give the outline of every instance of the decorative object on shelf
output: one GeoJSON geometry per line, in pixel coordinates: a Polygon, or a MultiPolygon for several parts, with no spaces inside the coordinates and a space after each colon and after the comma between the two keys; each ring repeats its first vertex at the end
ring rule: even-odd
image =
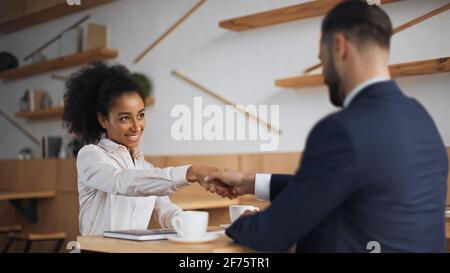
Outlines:
{"type": "Polygon", "coordinates": [[[106,26],[97,24],[88,24],[87,29],[86,35],[84,39],[83,38],[84,42],[83,50],[87,50],[101,48],[106,48],[107,46],[107,30],[106,26]]]}
{"type": "Polygon", "coordinates": [[[145,75],[141,73],[135,72],[130,75],[140,84],[140,85],[144,93],[144,97],[147,98],[151,96],[152,94],[152,84],[149,78],[145,75]]]}
{"type": "Polygon", "coordinates": [[[0,71],[3,71],[16,68],[17,66],[18,68],[18,61],[16,57],[12,54],[8,52],[0,52],[0,71]]]}
{"type": "Polygon", "coordinates": [[[32,150],[30,147],[26,147],[20,150],[18,155],[18,159],[23,160],[29,160],[33,159],[33,155],[32,150]]]}
{"type": "Polygon", "coordinates": [[[51,98],[48,93],[45,93],[42,98],[40,102],[40,108],[41,110],[48,109],[52,107],[52,102],[51,98]]]}
{"type": "Polygon", "coordinates": [[[32,52],[26,56],[25,55],[24,61],[26,61],[35,55],[35,54],[40,52],[52,44],[56,41],[60,39],[63,35],[65,33],[71,30],[75,29],[84,22],[90,18],[90,15],[88,15],[86,16],[74,23],[74,24],[63,30],[57,35],[32,52]]]}
{"type": "Polygon", "coordinates": [[[59,48],[58,52],[60,57],[69,55],[81,52],[82,50],[82,36],[83,30],[80,28],[75,28],[68,30],[64,31],[61,35],[61,37],[59,40],[59,48]]]}
{"type": "Polygon", "coordinates": [[[24,96],[21,98],[20,103],[20,111],[22,112],[35,111],[46,109],[51,107],[51,99],[46,91],[42,90],[37,90],[30,89],[26,90],[24,96]]]}
{"type": "Polygon", "coordinates": [[[20,101],[20,107],[19,105],[20,112],[24,112],[29,111],[29,91],[27,90],[21,98],[20,101]]]}
{"type": "Polygon", "coordinates": [[[53,136],[44,136],[42,139],[42,144],[41,142],[42,148],[42,157],[45,158],[58,158],[59,154],[60,154],[60,150],[62,147],[62,139],[61,137],[53,136]]]}
{"type": "Polygon", "coordinates": [[[192,14],[203,4],[207,1],[205,0],[200,0],[197,4],[192,7],[187,13],[176,22],[167,30],[159,37],[148,47],[141,53],[135,58],[134,63],[136,63],[140,61],[144,56],[154,48],[167,36],[173,31],[184,21],[192,14]]]}

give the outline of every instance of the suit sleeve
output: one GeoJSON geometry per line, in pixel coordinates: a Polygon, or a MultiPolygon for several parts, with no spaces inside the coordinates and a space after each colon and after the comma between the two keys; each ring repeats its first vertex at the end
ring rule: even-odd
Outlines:
{"type": "Polygon", "coordinates": [[[293,175],[279,174],[272,174],[270,182],[270,201],[272,201],[273,202],[278,195],[286,186],[291,179],[292,179],[293,175]]]}
{"type": "Polygon", "coordinates": [[[266,210],[251,216],[244,216],[239,218],[226,230],[226,234],[240,244],[261,251],[285,251],[302,239],[325,219],[353,193],[359,188],[355,185],[357,164],[356,155],[350,138],[345,129],[336,121],[328,117],[315,126],[308,138],[301,167],[294,176],[288,179],[279,177],[281,181],[277,181],[277,176],[271,183],[271,195],[272,203],[266,210]]]}

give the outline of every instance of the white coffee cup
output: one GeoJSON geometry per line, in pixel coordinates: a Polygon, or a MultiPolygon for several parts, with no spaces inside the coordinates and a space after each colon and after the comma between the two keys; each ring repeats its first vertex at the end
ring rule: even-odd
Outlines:
{"type": "Polygon", "coordinates": [[[177,233],[180,237],[196,239],[197,238],[202,238],[206,234],[208,226],[208,221],[209,217],[208,212],[198,211],[183,211],[180,216],[175,216],[172,220],[172,225],[177,233]]]}
{"type": "Polygon", "coordinates": [[[230,206],[229,207],[229,211],[231,223],[232,223],[243,213],[247,210],[254,211],[259,211],[259,208],[251,205],[232,205],[230,206]]]}

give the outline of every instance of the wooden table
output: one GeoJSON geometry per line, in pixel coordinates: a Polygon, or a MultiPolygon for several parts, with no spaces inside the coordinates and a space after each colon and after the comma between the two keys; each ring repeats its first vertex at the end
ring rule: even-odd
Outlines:
{"type": "Polygon", "coordinates": [[[231,205],[241,204],[239,199],[233,199],[231,200],[227,198],[223,198],[218,196],[204,196],[198,197],[188,196],[182,197],[176,196],[178,197],[171,197],[171,201],[177,205],[184,210],[208,209],[223,208],[227,208],[231,205]]]}
{"type": "Polygon", "coordinates": [[[56,191],[39,191],[21,192],[17,192],[5,191],[0,193],[0,201],[4,200],[8,201],[32,223],[37,223],[37,199],[48,198],[52,198],[56,196],[56,191]]]}
{"type": "Polygon", "coordinates": [[[223,234],[221,237],[213,241],[205,243],[179,243],[168,240],[144,241],[135,241],[110,238],[106,238],[102,236],[78,236],[77,239],[80,245],[82,251],[102,252],[113,253],[242,253],[257,252],[253,250],[239,245],[233,242],[230,238],[223,234]]]}

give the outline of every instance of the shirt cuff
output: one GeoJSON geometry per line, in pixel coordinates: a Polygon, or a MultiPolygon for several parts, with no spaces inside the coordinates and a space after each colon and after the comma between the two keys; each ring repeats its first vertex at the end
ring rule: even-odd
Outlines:
{"type": "Polygon", "coordinates": [[[189,167],[192,165],[185,165],[187,166],[173,167],[171,171],[172,173],[172,180],[175,182],[176,188],[183,186],[191,184],[187,181],[186,177],[189,167]]]}
{"type": "Polygon", "coordinates": [[[270,186],[271,174],[258,174],[258,172],[255,176],[255,194],[258,199],[270,200],[270,186]]]}

